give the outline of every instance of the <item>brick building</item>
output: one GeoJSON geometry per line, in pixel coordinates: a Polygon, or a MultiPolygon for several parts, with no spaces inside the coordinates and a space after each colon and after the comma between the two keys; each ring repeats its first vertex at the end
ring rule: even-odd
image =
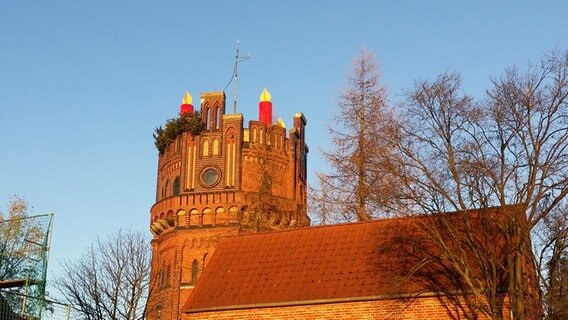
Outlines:
{"type": "MultiPolygon", "coordinates": [[[[427,230],[437,225],[456,227],[451,235],[443,235],[452,252],[470,266],[469,280],[481,283],[487,279],[476,255],[477,250],[494,252],[495,266],[506,266],[508,248],[503,235],[496,231],[498,221],[506,221],[510,217],[525,214],[519,207],[501,207],[488,209],[391,219],[243,235],[222,240],[202,277],[181,311],[183,320],[240,319],[394,319],[422,320],[491,319],[481,311],[483,307],[473,294],[464,294],[463,278],[456,275],[454,266],[447,263],[447,253],[436,244],[427,230]],[[459,240],[471,235],[470,230],[474,230],[476,249],[469,247],[459,240]]],[[[523,277],[527,279],[529,287],[524,291],[528,295],[528,301],[538,302],[538,283],[532,262],[532,255],[527,253],[523,277]]],[[[496,297],[502,305],[499,319],[510,319],[507,290],[507,274],[502,270],[494,270],[499,273],[496,297]]],[[[539,312],[537,305],[532,318],[536,319],[539,312]]]]}
{"type": "MultiPolygon", "coordinates": [[[[185,131],[177,136],[159,153],[156,200],[151,210],[150,228],[154,236],[150,294],[147,307],[147,320],[239,319],[487,319],[482,315],[470,312],[466,306],[469,296],[460,291],[459,279],[438,256],[443,256],[424,233],[425,223],[442,223],[457,229],[455,244],[466,260],[475,256],[460,245],[459,238],[470,234],[461,229],[466,224],[480,237],[475,245],[494,252],[499,261],[506,258],[508,248],[493,222],[523,214],[519,207],[493,208],[462,213],[451,213],[318,227],[311,227],[306,210],[306,158],[308,151],[305,141],[306,120],[301,113],[294,115],[292,128],[287,131],[282,120],[272,121],[272,106],[269,93],[264,90],[259,105],[259,120],[251,120],[245,128],[242,114],[225,114],[225,96],[223,92],[202,93],[200,118],[206,127],[196,135],[185,131]],[[443,263],[423,265],[424,259],[437,260],[443,263]]],[[[502,319],[509,319],[507,308],[506,280],[505,275],[497,285],[499,299],[503,306],[502,319]]],[[[193,114],[192,97],[187,94],[179,114],[193,114]]],[[[536,279],[531,261],[526,260],[526,279],[536,279]]],[[[537,296],[538,292],[535,280],[525,292],[537,296]]],[[[474,268],[472,277],[483,278],[481,271],[474,268]]],[[[504,260],[496,264],[507,265],[504,260]]]]}
{"type": "MultiPolygon", "coordinates": [[[[176,136],[159,155],[156,192],[156,202],[151,209],[150,228],[154,237],[152,241],[153,256],[151,278],[151,289],[147,309],[147,319],[178,319],[181,307],[186,301],[213,253],[219,239],[241,233],[283,229],[309,226],[310,221],[307,215],[306,202],[307,147],[305,141],[306,118],[300,113],[294,115],[292,127],[288,132],[282,119],[273,122],[271,97],[266,89],[262,92],[259,107],[259,119],[249,121],[248,128],[244,126],[243,114],[225,114],[225,96],[223,92],[201,93],[200,117],[205,126],[198,134],[184,132],[176,136]]],[[[192,96],[187,93],[180,108],[180,115],[193,115],[192,96]]]]}

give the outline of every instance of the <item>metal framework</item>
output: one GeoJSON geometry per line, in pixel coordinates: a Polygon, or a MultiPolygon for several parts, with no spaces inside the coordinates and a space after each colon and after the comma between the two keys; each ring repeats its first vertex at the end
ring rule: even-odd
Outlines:
{"type": "Polygon", "coordinates": [[[13,313],[19,315],[21,319],[41,319],[41,313],[50,307],[44,303],[37,303],[45,300],[45,294],[48,260],[53,220],[53,213],[0,221],[0,314],[13,313]],[[12,299],[16,295],[20,295],[23,299],[12,299]]]}

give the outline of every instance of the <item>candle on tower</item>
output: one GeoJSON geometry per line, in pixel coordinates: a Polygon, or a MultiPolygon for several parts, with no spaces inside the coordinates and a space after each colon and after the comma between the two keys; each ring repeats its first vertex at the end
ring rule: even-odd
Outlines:
{"type": "Polygon", "coordinates": [[[265,88],[260,96],[259,111],[259,121],[264,123],[268,125],[272,125],[272,107],[271,96],[269,92],[268,92],[266,88],[265,88]]]}
{"type": "Polygon", "coordinates": [[[192,97],[187,90],[183,99],[182,103],[180,107],[180,115],[184,115],[186,113],[192,114],[193,112],[192,97]]]}

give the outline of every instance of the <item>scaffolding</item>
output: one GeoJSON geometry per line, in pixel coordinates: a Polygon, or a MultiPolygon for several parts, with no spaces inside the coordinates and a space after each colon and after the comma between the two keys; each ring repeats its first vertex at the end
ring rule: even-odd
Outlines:
{"type": "Polygon", "coordinates": [[[0,221],[0,313],[2,319],[42,319],[42,313],[54,308],[45,298],[46,279],[53,218],[53,214],[46,214],[0,221]]]}

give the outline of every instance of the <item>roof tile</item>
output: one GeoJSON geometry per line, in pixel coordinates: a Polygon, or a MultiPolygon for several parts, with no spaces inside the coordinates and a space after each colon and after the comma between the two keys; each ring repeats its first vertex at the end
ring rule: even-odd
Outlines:
{"type": "Polygon", "coordinates": [[[423,218],[404,218],[299,229],[277,232],[244,235],[221,240],[209,264],[183,309],[187,311],[217,307],[238,306],[313,300],[377,296],[393,294],[411,293],[423,290],[419,282],[402,282],[397,269],[406,270],[411,262],[411,254],[414,249],[413,241],[425,241],[416,227],[416,222],[423,218]],[[410,242],[398,240],[415,237],[410,242]]]}

